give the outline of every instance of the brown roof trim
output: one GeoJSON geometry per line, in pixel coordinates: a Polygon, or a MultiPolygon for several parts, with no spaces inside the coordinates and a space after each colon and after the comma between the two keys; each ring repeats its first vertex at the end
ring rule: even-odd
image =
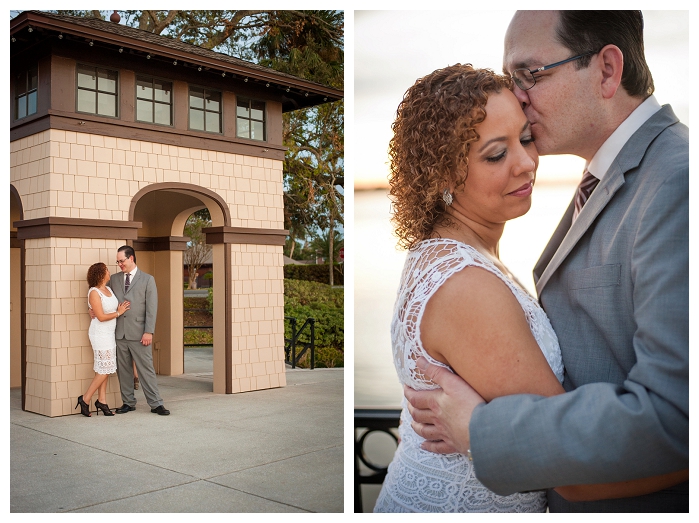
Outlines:
{"type": "Polygon", "coordinates": [[[206,244],[217,244],[221,243],[228,244],[245,244],[268,245],[284,245],[286,237],[289,233],[289,230],[277,229],[270,229],[231,227],[213,227],[201,229],[206,235],[206,244]]]}
{"type": "Polygon", "coordinates": [[[53,237],[74,238],[90,238],[135,240],[138,236],[138,229],[142,226],[141,222],[111,220],[104,220],[56,217],[46,217],[33,219],[16,221],[13,225],[17,228],[17,236],[18,240],[53,237]]]}
{"type": "MultiPolygon", "coordinates": [[[[170,38],[123,25],[94,18],[77,17],[37,11],[25,11],[10,21],[11,36],[31,26],[38,27],[116,46],[123,46],[140,52],[154,54],[170,59],[176,59],[207,67],[212,67],[225,72],[264,82],[271,82],[327,98],[327,101],[335,101],[343,98],[343,91],[326,86],[233,57],[170,38]]],[[[298,98],[304,93],[295,93],[298,98]]]]}
{"type": "Polygon", "coordinates": [[[266,142],[259,142],[218,134],[179,129],[140,122],[131,122],[81,113],[72,113],[50,109],[47,114],[39,115],[35,118],[17,121],[10,126],[10,142],[15,141],[48,129],[55,129],[129,139],[135,139],[170,145],[252,156],[283,161],[286,147],[266,142]]]}

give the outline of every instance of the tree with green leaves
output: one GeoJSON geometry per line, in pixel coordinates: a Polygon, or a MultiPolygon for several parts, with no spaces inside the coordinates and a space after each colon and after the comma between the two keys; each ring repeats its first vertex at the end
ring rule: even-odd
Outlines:
{"type": "MultiPolygon", "coordinates": [[[[258,63],[276,70],[339,89],[344,87],[344,12],[331,10],[128,10],[118,12],[127,25],[258,63]]],[[[284,227],[289,230],[286,253],[293,258],[297,239],[305,240],[318,230],[334,230],[343,223],[344,137],[344,102],[340,101],[284,114],[283,143],[288,149],[284,164],[284,227]]],[[[57,11],[63,14],[109,18],[111,11],[83,10],[79,11],[57,11]]],[[[330,269],[329,282],[333,284],[333,275],[330,269]]]]}
{"type": "Polygon", "coordinates": [[[211,246],[206,243],[205,234],[202,232],[202,228],[211,227],[212,223],[209,210],[205,208],[192,214],[187,220],[184,229],[184,235],[189,237],[187,248],[183,254],[183,260],[188,269],[188,289],[197,289],[197,274],[202,265],[207,261],[211,254],[211,246]]]}

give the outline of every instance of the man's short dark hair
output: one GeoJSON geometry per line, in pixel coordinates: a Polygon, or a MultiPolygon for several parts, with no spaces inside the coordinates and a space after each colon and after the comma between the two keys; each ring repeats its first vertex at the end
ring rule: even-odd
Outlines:
{"type": "MultiPolygon", "coordinates": [[[[605,45],[614,44],[622,51],[624,60],[621,84],[630,96],[645,98],[654,93],[654,84],[650,70],[646,62],[644,53],[643,32],[644,23],[641,11],[561,11],[557,31],[557,37],[560,43],[571,50],[572,55],[601,50],[605,45]]],[[[585,68],[590,64],[591,56],[576,61],[576,67],[585,68]]]]}
{"type": "Polygon", "coordinates": [[[135,264],[136,262],[136,257],[134,249],[131,246],[125,245],[118,249],[118,252],[123,252],[125,257],[128,258],[132,256],[133,256],[133,260],[135,264]]]}

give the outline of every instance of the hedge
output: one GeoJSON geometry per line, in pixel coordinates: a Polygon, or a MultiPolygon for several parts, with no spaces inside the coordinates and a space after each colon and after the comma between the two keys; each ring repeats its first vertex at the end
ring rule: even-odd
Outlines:
{"type": "MultiPolygon", "coordinates": [[[[312,281],[325,284],[329,284],[329,269],[328,264],[312,265],[295,265],[292,264],[284,266],[284,275],[285,279],[312,281]]],[[[334,264],[334,285],[344,285],[343,264],[334,264]]]]}

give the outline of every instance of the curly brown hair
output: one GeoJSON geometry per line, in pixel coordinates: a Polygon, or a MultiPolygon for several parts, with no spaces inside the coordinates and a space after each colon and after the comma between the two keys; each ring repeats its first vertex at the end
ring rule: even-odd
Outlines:
{"type": "Polygon", "coordinates": [[[430,236],[435,226],[442,224],[448,225],[449,221],[442,195],[445,187],[452,191],[464,185],[468,172],[468,155],[471,144],[480,138],[474,127],[486,118],[485,108],[489,93],[499,93],[503,89],[512,89],[512,80],[489,69],[474,69],[471,64],[457,64],[436,71],[418,80],[406,92],[397,110],[397,116],[392,128],[394,135],[389,144],[390,167],[389,184],[393,210],[392,217],[399,246],[409,249],[430,236]]]}
{"type": "Polygon", "coordinates": [[[99,262],[94,264],[88,269],[87,276],[87,282],[90,287],[98,287],[102,281],[103,281],[108,270],[106,264],[99,262]]]}

